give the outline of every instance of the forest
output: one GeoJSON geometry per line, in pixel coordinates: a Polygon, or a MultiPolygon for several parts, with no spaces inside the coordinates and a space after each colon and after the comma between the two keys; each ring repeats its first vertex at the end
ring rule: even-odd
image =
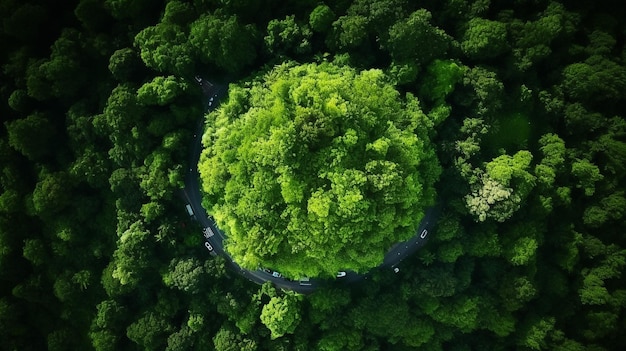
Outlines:
{"type": "MultiPolygon", "coordinates": [[[[249,351],[422,350],[434,351],[507,350],[605,351],[626,349],[626,281],[622,275],[626,262],[626,124],[623,107],[626,101],[626,8],[621,1],[531,0],[496,1],[484,0],[58,0],[0,0],[0,115],[0,350],[245,350],[249,351]],[[380,71],[381,83],[416,101],[403,109],[420,109],[441,170],[433,189],[443,209],[428,243],[399,266],[400,272],[374,268],[362,281],[348,285],[334,280],[307,296],[283,291],[269,284],[257,285],[230,269],[224,258],[210,256],[202,244],[201,228],[187,216],[181,194],[194,129],[206,108],[195,74],[242,92],[273,68],[294,64],[336,68],[337,73],[359,75],[380,71]]],[[[389,124],[404,117],[391,114],[389,124]]]]}

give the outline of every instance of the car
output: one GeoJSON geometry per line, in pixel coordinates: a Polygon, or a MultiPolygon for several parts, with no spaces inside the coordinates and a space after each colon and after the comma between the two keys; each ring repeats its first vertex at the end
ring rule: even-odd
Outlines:
{"type": "Polygon", "coordinates": [[[190,204],[186,204],[185,207],[189,216],[194,217],[194,213],[192,208],[190,204]]]}
{"type": "Polygon", "coordinates": [[[345,277],[347,273],[345,271],[341,271],[337,273],[336,276],[338,278],[345,277]]]}
{"type": "Polygon", "coordinates": [[[211,244],[207,241],[205,241],[205,244],[204,244],[207,249],[209,252],[213,252],[214,250],[214,249],[211,244]]]}
{"type": "Polygon", "coordinates": [[[312,284],[312,283],[308,277],[303,277],[299,279],[299,285],[302,286],[311,286],[312,284]]]}
{"type": "Polygon", "coordinates": [[[272,271],[272,276],[276,278],[281,278],[282,276],[282,274],[278,272],[274,271],[273,273],[272,271]]]}
{"type": "Polygon", "coordinates": [[[214,234],[214,233],[210,227],[205,227],[203,230],[204,237],[208,239],[209,238],[215,235],[214,234]]]}
{"type": "Polygon", "coordinates": [[[201,77],[196,75],[194,78],[198,83],[202,83],[202,79],[201,77]]]}
{"type": "Polygon", "coordinates": [[[425,239],[428,234],[428,232],[425,228],[420,235],[420,238],[425,239]]]}
{"type": "Polygon", "coordinates": [[[401,270],[397,267],[394,267],[393,269],[394,273],[397,273],[401,270]]]}
{"type": "Polygon", "coordinates": [[[272,271],[269,269],[261,267],[260,269],[259,267],[259,270],[269,274],[272,274],[272,271]]]}

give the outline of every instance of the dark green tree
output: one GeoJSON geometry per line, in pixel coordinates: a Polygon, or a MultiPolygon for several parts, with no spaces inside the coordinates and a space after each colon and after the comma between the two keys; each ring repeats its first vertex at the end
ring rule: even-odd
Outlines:
{"type": "Polygon", "coordinates": [[[214,15],[204,15],[199,18],[190,24],[190,28],[189,42],[193,47],[198,58],[205,64],[214,64],[223,69],[232,73],[237,72],[252,63],[256,59],[258,42],[259,36],[254,26],[241,24],[235,16],[230,16],[225,18],[214,15]]]}
{"type": "Polygon", "coordinates": [[[34,161],[39,160],[53,151],[53,148],[50,147],[55,137],[55,129],[52,123],[42,113],[35,113],[26,118],[20,119],[5,123],[8,133],[8,141],[11,146],[28,158],[34,161]]]}
{"type": "Polygon", "coordinates": [[[163,73],[172,73],[183,76],[193,73],[194,63],[192,57],[192,51],[184,28],[178,25],[167,23],[160,23],[155,26],[145,28],[135,36],[134,45],[139,49],[141,58],[147,67],[163,73]]]}
{"type": "Polygon", "coordinates": [[[505,53],[508,49],[506,24],[500,22],[479,18],[474,18],[469,21],[461,43],[461,48],[466,55],[473,59],[487,59],[496,57],[505,53]]]}

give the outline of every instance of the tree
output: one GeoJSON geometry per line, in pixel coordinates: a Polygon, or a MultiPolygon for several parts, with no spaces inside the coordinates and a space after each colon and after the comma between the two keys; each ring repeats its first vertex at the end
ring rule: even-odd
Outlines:
{"type": "Polygon", "coordinates": [[[152,350],[163,349],[166,342],[166,337],[173,329],[170,323],[161,315],[152,311],[150,311],[143,314],[140,318],[130,325],[128,326],[126,334],[128,338],[137,344],[146,351],[152,350]]]}
{"type": "Polygon", "coordinates": [[[470,87],[473,92],[472,96],[466,101],[461,101],[464,104],[470,105],[473,101],[476,105],[476,112],[479,117],[489,117],[494,115],[499,111],[502,106],[502,102],[504,99],[504,85],[496,73],[486,68],[480,67],[474,67],[465,71],[465,76],[463,81],[464,85],[470,87]]]}
{"type": "Polygon", "coordinates": [[[110,56],[108,68],[114,77],[119,81],[123,81],[131,79],[136,72],[142,68],[140,66],[141,62],[138,53],[132,48],[123,48],[117,50],[110,56]]]}
{"type": "Polygon", "coordinates": [[[113,17],[119,20],[124,19],[134,18],[143,15],[143,12],[147,10],[150,4],[149,0],[106,0],[104,3],[104,7],[110,12],[113,17]]]}
{"type": "Polygon", "coordinates": [[[137,100],[140,104],[147,105],[156,105],[163,106],[171,104],[177,97],[185,93],[189,88],[188,84],[181,78],[170,76],[165,77],[161,76],[157,76],[151,81],[146,83],[139,88],[137,92],[137,100]]]}
{"type": "Polygon", "coordinates": [[[623,91],[626,90],[626,68],[612,61],[600,56],[593,56],[582,62],[574,63],[565,67],[563,71],[563,79],[562,86],[567,96],[576,101],[591,102],[623,101],[623,91]]]}
{"type": "Polygon", "coordinates": [[[580,103],[575,103],[565,106],[565,121],[568,132],[574,135],[585,135],[589,133],[592,133],[603,127],[606,123],[606,118],[599,113],[589,111],[580,103]]]}
{"type": "Polygon", "coordinates": [[[263,306],[260,317],[261,322],[270,330],[272,340],[281,337],[286,334],[290,334],[294,332],[300,321],[301,317],[299,309],[300,309],[300,300],[295,294],[286,294],[279,297],[272,297],[269,302],[263,306]]]}
{"type": "Polygon", "coordinates": [[[259,36],[254,26],[241,24],[235,16],[224,18],[213,15],[204,15],[199,18],[190,24],[190,28],[189,42],[195,50],[197,57],[203,62],[207,64],[215,64],[220,67],[231,73],[237,72],[254,61],[256,57],[257,37],[259,36]]]}
{"type": "Polygon", "coordinates": [[[595,190],[595,183],[603,179],[604,177],[600,172],[598,167],[592,163],[585,159],[578,159],[572,163],[571,168],[571,173],[578,181],[575,187],[583,189],[585,195],[590,196],[594,194],[595,190]]]}
{"type": "Polygon", "coordinates": [[[54,150],[51,146],[52,141],[55,137],[55,129],[52,123],[41,113],[35,113],[23,119],[20,119],[4,123],[8,132],[8,137],[9,145],[31,160],[38,160],[47,155],[54,150]]]}
{"type": "Polygon", "coordinates": [[[29,95],[38,100],[45,100],[53,97],[57,98],[66,99],[75,96],[78,91],[87,83],[85,72],[85,68],[82,64],[80,58],[83,53],[82,43],[80,33],[74,29],[65,29],[57,40],[52,44],[50,58],[30,62],[27,73],[27,86],[29,95]]]}
{"type": "Polygon", "coordinates": [[[535,350],[540,350],[546,347],[546,339],[551,331],[554,329],[555,321],[554,317],[539,318],[534,315],[527,320],[521,328],[523,329],[520,333],[521,338],[518,342],[519,345],[535,350]]]}
{"type": "Polygon", "coordinates": [[[151,237],[150,232],[145,229],[142,222],[137,221],[122,233],[118,241],[117,248],[113,254],[113,270],[111,274],[121,285],[125,285],[128,289],[132,289],[138,286],[140,279],[145,279],[144,275],[152,262],[150,249],[151,245],[151,237]]]}
{"type": "Polygon", "coordinates": [[[477,221],[481,222],[491,217],[500,223],[511,217],[520,207],[522,200],[526,198],[534,186],[536,178],[528,172],[532,156],[529,151],[519,151],[512,157],[508,155],[499,156],[486,164],[486,171],[481,177],[479,182],[473,185],[473,189],[471,194],[466,195],[465,199],[467,208],[477,221]]]}
{"type": "Polygon", "coordinates": [[[250,339],[244,337],[240,334],[230,328],[224,326],[220,328],[213,338],[213,343],[216,351],[256,351],[258,348],[256,342],[250,339]]]}
{"type": "Polygon", "coordinates": [[[70,178],[63,172],[56,172],[58,173],[44,174],[36,186],[33,192],[33,205],[38,214],[48,216],[63,210],[70,203],[72,192],[72,183],[70,178]]]}
{"type": "Polygon", "coordinates": [[[184,28],[178,25],[166,23],[160,23],[155,26],[145,28],[135,36],[134,45],[140,49],[140,56],[146,66],[162,73],[173,73],[177,75],[184,76],[192,73],[194,64],[193,64],[191,48],[188,42],[187,34],[185,33],[184,28]]]}
{"type": "Polygon", "coordinates": [[[426,72],[426,77],[422,86],[420,95],[438,105],[444,104],[444,100],[454,89],[456,84],[461,81],[466,68],[451,60],[440,60],[436,59],[432,63],[428,65],[426,72]]]}
{"type": "Polygon", "coordinates": [[[94,331],[89,333],[89,337],[91,340],[92,345],[96,351],[112,351],[116,350],[117,343],[119,339],[118,335],[110,331],[106,330],[100,330],[94,331]]]}
{"type": "Polygon", "coordinates": [[[330,8],[329,6],[321,4],[315,7],[309,16],[309,24],[312,30],[318,32],[322,33],[327,31],[331,26],[335,18],[335,14],[330,8]]]}
{"type": "Polygon", "coordinates": [[[96,306],[97,312],[95,317],[93,321],[94,325],[101,329],[118,330],[121,328],[125,316],[127,312],[125,307],[115,300],[105,300],[101,302],[96,306]]]}
{"type": "Polygon", "coordinates": [[[562,39],[567,38],[572,35],[578,24],[578,16],[566,11],[564,6],[557,2],[550,2],[546,9],[538,15],[537,21],[527,21],[515,20],[510,24],[511,32],[514,41],[513,48],[513,55],[516,61],[515,64],[516,68],[523,72],[547,57],[552,54],[552,43],[558,39],[562,39]]]}
{"type": "Polygon", "coordinates": [[[487,59],[496,57],[503,54],[508,50],[506,25],[504,23],[476,17],[469,21],[461,43],[461,48],[466,55],[473,59],[487,59]]]}
{"type": "Polygon", "coordinates": [[[170,264],[169,270],[163,277],[164,282],[168,286],[174,287],[183,291],[193,294],[199,293],[203,278],[206,273],[202,264],[196,258],[189,258],[187,259],[174,259],[170,264]]]}
{"type": "Polygon", "coordinates": [[[23,89],[18,89],[13,91],[9,97],[8,102],[9,107],[15,111],[20,112],[27,112],[29,109],[32,102],[28,95],[27,91],[23,89]]]}
{"type": "Polygon", "coordinates": [[[399,21],[392,25],[389,29],[389,38],[386,46],[395,62],[401,62],[414,61],[419,64],[424,65],[437,58],[443,58],[452,44],[452,38],[441,29],[431,24],[432,15],[427,9],[421,9],[412,13],[407,19],[399,21]]]}
{"type": "Polygon", "coordinates": [[[292,277],[325,275],[329,277],[344,269],[362,271],[380,264],[385,251],[394,243],[412,236],[426,206],[432,205],[435,195],[432,185],[441,172],[428,139],[428,127],[433,124],[420,110],[416,99],[409,95],[403,102],[393,87],[385,83],[382,72],[374,70],[356,73],[351,68],[311,64],[302,66],[282,65],[269,72],[249,88],[231,87],[231,98],[217,111],[209,115],[208,127],[203,138],[206,143],[199,166],[206,203],[213,204],[209,210],[228,235],[227,250],[240,265],[252,269],[264,264],[292,277]]]}
{"type": "Polygon", "coordinates": [[[192,5],[188,3],[176,0],[167,2],[163,15],[162,21],[183,26],[188,24],[193,18],[194,14],[194,9],[192,5]]]}
{"type": "Polygon", "coordinates": [[[283,20],[272,20],[268,23],[267,34],[264,38],[265,44],[268,49],[271,53],[282,55],[294,53],[297,54],[303,54],[308,53],[311,49],[311,31],[306,24],[301,24],[295,21],[295,16],[288,16],[283,20]]]}

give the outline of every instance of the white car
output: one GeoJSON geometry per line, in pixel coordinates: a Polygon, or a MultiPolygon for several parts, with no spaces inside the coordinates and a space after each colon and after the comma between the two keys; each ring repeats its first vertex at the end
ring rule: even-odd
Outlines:
{"type": "Polygon", "coordinates": [[[425,229],[421,232],[420,237],[420,238],[425,239],[428,234],[427,230],[425,229]]]}
{"type": "Polygon", "coordinates": [[[214,249],[210,243],[206,241],[205,242],[205,246],[208,250],[210,252],[214,251],[214,249]]]}
{"type": "Polygon", "coordinates": [[[337,278],[341,278],[346,276],[347,273],[345,271],[341,271],[337,273],[336,276],[337,278]]]}
{"type": "Polygon", "coordinates": [[[208,238],[214,236],[214,233],[210,227],[207,227],[203,229],[203,233],[205,238],[208,238]]]}
{"type": "Polygon", "coordinates": [[[273,270],[272,275],[273,277],[277,278],[281,278],[282,276],[282,274],[278,272],[274,271],[273,270]]]}

